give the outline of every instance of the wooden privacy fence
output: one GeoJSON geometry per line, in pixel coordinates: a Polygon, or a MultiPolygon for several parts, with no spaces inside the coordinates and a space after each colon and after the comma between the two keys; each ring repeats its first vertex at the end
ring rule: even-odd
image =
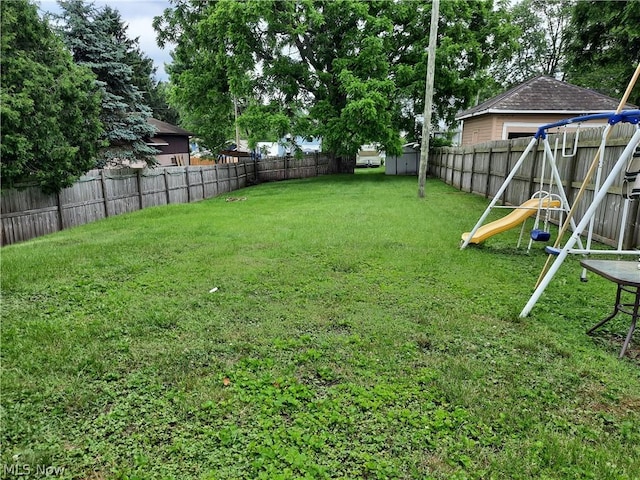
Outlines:
{"type": "MultiPolygon", "coordinates": [[[[430,173],[462,191],[483,195],[487,198],[493,198],[529,143],[531,138],[489,142],[467,147],[449,147],[437,149],[431,157],[429,163],[430,173]]],[[[562,154],[563,137],[559,134],[549,135],[549,142],[553,152],[558,139],[557,165],[569,203],[572,205],[600,146],[604,127],[588,128],[584,125],[579,134],[576,156],[564,158],[562,154]]],[[[527,158],[505,191],[501,200],[503,205],[520,205],[540,189],[544,148],[541,140],[527,158]]],[[[623,218],[623,204],[622,189],[624,172],[622,172],[613,187],[609,190],[596,215],[594,225],[594,239],[609,245],[617,246],[623,218]]],[[[611,129],[604,157],[603,178],[607,175],[628,143],[636,127],[628,124],[618,124],[611,129]]],[[[639,201],[630,201],[622,248],[629,249],[640,246],[640,220],[639,201]]],[[[575,210],[575,219],[577,224],[594,198],[595,178],[594,174],[575,210]]],[[[569,133],[566,137],[567,153],[572,149],[576,133],[569,133]]],[[[547,162],[543,190],[549,190],[549,166],[547,162]]],[[[559,223],[559,218],[556,214],[552,221],[559,223]]]]}
{"type": "Polygon", "coordinates": [[[3,191],[0,200],[2,230],[0,240],[2,245],[11,244],[116,215],[154,206],[193,202],[212,197],[258,183],[316,176],[347,171],[352,162],[317,154],[306,156],[301,159],[285,158],[203,166],[162,167],[142,170],[129,168],[93,170],[84,175],[72,186],[63,190],[58,194],[43,194],[39,188],[34,186],[3,191]]]}

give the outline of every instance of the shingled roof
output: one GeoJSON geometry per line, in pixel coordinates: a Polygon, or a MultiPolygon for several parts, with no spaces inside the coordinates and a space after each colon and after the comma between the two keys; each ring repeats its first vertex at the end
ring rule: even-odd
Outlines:
{"type": "Polygon", "coordinates": [[[149,124],[153,125],[156,129],[156,135],[169,135],[190,136],[194,136],[194,134],[177,126],[171,124],[154,118],[148,118],[147,120],[149,124]]]}
{"type": "MultiPolygon", "coordinates": [[[[580,87],[545,76],[538,76],[527,81],[470,109],[460,112],[456,117],[456,121],[485,114],[498,113],[549,113],[572,114],[578,115],[616,110],[619,104],[618,100],[585,88],[580,87]]],[[[624,108],[637,108],[633,105],[627,104],[624,108]]]]}

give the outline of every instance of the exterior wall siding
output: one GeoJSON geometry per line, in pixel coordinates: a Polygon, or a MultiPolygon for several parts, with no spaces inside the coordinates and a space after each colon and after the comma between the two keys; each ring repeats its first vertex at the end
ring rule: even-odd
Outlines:
{"type": "Polygon", "coordinates": [[[462,135],[462,146],[471,145],[492,140],[493,132],[493,118],[490,116],[480,116],[471,118],[464,121],[462,135]]]}
{"type": "MultiPolygon", "coordinates": [[[[579,115],[561,114],[486,114],[464,120],[461,146],[467,146],[485,142],[500,140],[507,140],[510,133],[520,134],[525,133],[529,134],[533,136],[541,125],[552,123],[579,115]]],[[[566,127],[570,130],[575,130],[577,124],[566,127]]],[[[599,123],[597,122],[589,122],[590,127],[599,123]]],[[[607,122],[601,122],[603,126],[607,122]]]]}

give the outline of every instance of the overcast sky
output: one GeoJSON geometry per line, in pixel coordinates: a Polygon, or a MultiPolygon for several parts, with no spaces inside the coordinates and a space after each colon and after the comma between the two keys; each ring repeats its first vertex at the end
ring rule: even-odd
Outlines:
{"type": "MultiPolygon", "coordinates": [[[[127,34],[131,38],[139,37],[140,50],[148,57],[152,59],[156,68],[156,79],[166,81],[168,78],[164,68],[164,63],[171,63],[170,48],[160,49],[156,42],[156,35],[152,25],[154,16],[161,15],[165,9],[170,7],[168,0],[94,0],[94,5],[99,8],[103,6],[108,5],[119,11],[123,20],[128,26],[127,34]]],[[[40,0],[40,10],[43,12],[60,13],[60,8],[55,0],[40,0]]]]}

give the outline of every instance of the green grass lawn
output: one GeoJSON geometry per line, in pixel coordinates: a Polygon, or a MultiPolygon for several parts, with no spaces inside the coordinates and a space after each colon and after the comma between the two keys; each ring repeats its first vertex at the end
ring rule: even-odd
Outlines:
{"type": "Polygon", "coordinates": [[[568,258],[528,319],[517,318],[547,257],[538,243],[530,253],[515,247],[519,231],[514,230],[489,239],[483,246],[459,250],[461,232],[471,230],[488,200],[460,192],[434,179],[427,182],[425,199],[418,199],[415,177],[386,177],[379,168],[343,175],[259,185],[226,195],[246,199],[230,202],[221,197],[193,204],[164,206],[116,217],[2,249],[2,449],[3,477],[44,477],[43,467],[64,469],[63,478],[90,479],[282,479],[295,478],[392,479],[640,479],[640,382],[637,337],[625,359],[616,359],[629,319],[612,322],[592,337],[585,334],[587,328],[609,312],[616,287],[597,276],[580,283],[578,258],[568,258]]]}

